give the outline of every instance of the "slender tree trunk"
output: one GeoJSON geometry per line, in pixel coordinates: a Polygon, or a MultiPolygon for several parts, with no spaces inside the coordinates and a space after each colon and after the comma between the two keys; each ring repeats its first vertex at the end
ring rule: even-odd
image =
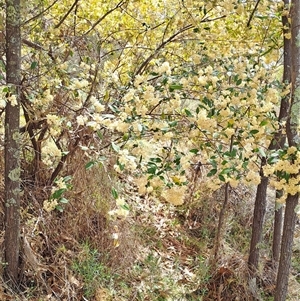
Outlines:
{"type": "MultiPolygon", "coordinates": [[[[300,0],[292,0],[291,3],[290,15],[291,21],[291,96],[291,105],[287,122],[287,127],[286,131],[289,145],[298,148],[299,153],[300,139],[299,130],[300,122],[299,118],[300,114],[300,0]]],[[[287,296],[288,288],[289,272],[291,263],[292,249],[294,233],[297,217],[295,210],[299,200],[299,192],[294,195],[288,194],[286,205],[282,238],[280,257],[279,265],[278,269],[275,296],[275,301],[285,301],[287,296]]],[[[297,174],[292,174],[291,178],[299,177],[299,173],[297,174]]]]}
{"type": "MultiPolygon", "coordinates": [[[[215,269],[219,258],[219,252],[221,240],[221,235],[222,233],[225,220],[225,216],[228,204],[229,198],[229,187],[230,187],[229,183],[226,183],[224,189],[224,201],[219,216],[218,224],[216,236],[214,250],[214,255],[213,260],[211,265],[212,269],[215,269]]],[[[233,140],[234,136],[231,136],[231,139],[230,146],[229,150],[232,151],[233,145],[233,140]]]]}
{"type": "Polygon", "coordinates": [[[219,257],[219,252],[221,240],[221,236],[224,225],[225,217],[226,212],[229,199],[229,183],[227,183],[225,184],[224,195],[224,200],[222,208],[219,215],[219,219],[218,224],[216,236],[214,250],[214,255],[213,260],[211,265],[213,270],[215,270],[216,265],[220,256],[219,257]]]}
{"type": "MultiPolygon", "coordinates": [[[[282,20],[284,39],[284,52],[283,63],[284,67],[283,74],[283,84],[286,85],[290,84],[291,80],[291,46],[290,39],[286,38],[285,34],[287,34],[290,32],[289,19],[287,15],[283,13],[282,20]]],[[[282,229],[283,221],[283,208],[278,206],[280,205],[275,202],[275,209],[274,226],[273,235],[272,258],[275,263],[279,261],[280,249],[281,243],[280,245],[282,229]]],[[[289,110],[290,93],[281,99],[281,104],[279,118],[279,122],[287,119],[289,110]]],[[[278,140],[278,146],[274,149],[283,149],[286,139],[286,135],[282,134],[282,132],[280,129],[280,136],[278,140]]],[[[289,0],[284,0],[284,9],[289,10],[289,0]]],[[[282,195],[282,191],[276,191],[276,198],[280,198],[282,195]]]]}
{"type": "MultiPolygon", "coordinates": [[[[259,247],[262,237],[264,217],[267,203],[266,200],[268,184],[268,179],[263,174],[263,166],[267,163],[264,157],[261,163],[261,183],[258,185],[253,216],[252,229],[252,233],[248,263],[250,270],[254,273],[258,269],[259,255],[259,247]]],[[[283,83],[286,84],[290,83],[291,76],[290,49],[290,40],[285,38],[284,39],[284,66],[283,83]]],[[[281,239],[282,218],[281,211],[277,211],[275,215],[274,233],[273,237],[273,251],[278,253],[280,249],[280,244],[274,245],[277,241],[281,239]]],[[[281,129],[280,128],[270,143],[269,150],[273,150],[283,148],[286,138],[281,129]]],[[[287,116],[288,116],[289,102],[290,95],[289,95],[281,99],[280,111],[278,118],[279,122],[286,120],[287,116]]],[[[282,19],[284,33],[288,33],[288,17],[284,16],[282,19]]],[[[289,0],[284,0],[284,5],[288,7],[289,0]]]]}
{"type": "Polygon", "coordinates": [[[250,250],[248,262],[249,268],[253,275],[255,274],[258,268],[259,256],[259,245],[262,239],[263,226],[264,218],[266,210],[266,198],[268,182],[268,177],[264,177],[262,168],[265,164],[265,157],[263,160],[261,170],[261,181],[257,188],[253,217],[252,226],[252,234],[250,246],[250,250]]]}
{"type": "Polygon", "coordinates": [[[274,301],[285,301],[287,296],[288,286],[289,272],[291,264],[292,249],[293,243],[293,239],[297,216],[295,209],[298,203],[298,199],[299,195],[298,194],[294,195],[289,195],[286,201],[286,205],[284,222],[282,239],[281,244],[281,249],[279,265],[278,269],[276,286],[275,297],[274,301]]]}
{"type": "Polygon", "coordinates": [[[19,129],[20,107],[19,103],[20,89],[20,74],[21,52],[20,13],[20,0],[6,0],[6,80],[8,88],[7,97],[7,103],[5,113],[5,244],[5,260],[7,264],[6,271],[6,275],[13,285],[18,281],[19,257],[19,247],[20,219],[19,215],[20,205],[20,136],[19,129]]]}
{"type": "MultiPolygon", "coordinates": [[[[274,226],[273,234],[272,253],[272,257],[273,261],[275,264],[278,263],[280,254],[281,239],[283,220],[283,208],[281,204],[278,204],[276,201],[275,209],[274,226]],[[276,207],[280,206],[281,207],[277,208],[276,207]]],[[[279,191],[276,191],[276,199],[279,192],[281,194],[279,191]]]]}

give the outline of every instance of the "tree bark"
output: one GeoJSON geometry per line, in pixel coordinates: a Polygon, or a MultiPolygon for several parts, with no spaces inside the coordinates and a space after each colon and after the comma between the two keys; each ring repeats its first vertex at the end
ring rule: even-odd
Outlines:
{"type": "MultiPolygon", "coordinates": [[[[264,218],[266,210],[266,198],[268,182],[268,177],[263,176],[263,171],[261,166],[261,181],[257,188],[255,203],[253,216],[252,227],[252,232],[249,257],[248,261],[248,265],[252,274],[254,275],[258,269],[259,255],[259,245],[261,241],[262,237],[262,233],[264,218]]],[[[265,164],[265,159],[264,157],[261,165],[264,166],[265,164]]]]}
{"type": "MultiPolygon", "coordinates": [[[[275,264],[278,263],[280,255],[281,239],[282,230],[283,220],[283,209],[282,204],[280,208],[276,208],[277,205],[278,207],[278,204],[276,203],[275,208],[274,225],[273,234],[272,253],[272,259],[275,264]]],[[[276,196],[278,192],[279,193],[280,192],[276,191],[276,196]]]]}
{"type": "Polygon", "coordinates": [[[294,195],[288,195],[286,203],[285,215],[284,222],[282,239],[281,244],[281,250],[277,278],[276,286],[275,297],[274,301],[285,301],[287,295],[288,289],[289,269],[290,271],[292,253],[293,239],[297,216],[295,209],[298,203],[298,194],[294,195]]]}
{"type": "MultiPolygon", "coordinates": [[[[300,143],[299,128],[300,122],[299,118],[300,114],[300,0],[292,0],[291,3],[290,15],[291,21],[291,103],[288,120],[287,121],[287,128],[286,130],[289,146],[293,146],[299,149],[300,143]]],[[[280,258],[278,270],[275,297],[274,301],[285,301],[287,296],[288,288],[289,273],[291,262],[292,250],[294,233],[297,217],[295,210],[299,200],[299,192],[294,195],[288,194],[286,204],[284,223],[282,238],[280,258]]],[[[299,173],[297,174],[291,174],[291,178],[299,177],[299,173]]]]}
{"type": "Polygon", "coordinates": [[[19,247],[20,219],[19,215],[20,207],[20,135],[19,130],[20,108],[19,100],[20,96],[20,71],[21,57],[20,6],[20,0],[6,0],[6,80],[8,89],[7,94],[7,102],[5,112],[5,244],[5,260],[7,265],[5,271],[8,279],[12,284],[16,284],[18,280],[19,258],[19,247]]]}
{"type": "MultiPolygon", "coordinates": [[[[267,163],[264,157],[261,163],[261,182],[258,186],[257,189],[252,226],[252,235],[251,239],[248,263],[251,272],[254,274],[258,268],[259,256],[259,243],[261,242],[264,218],[267,203],[266,199],[268,183],[268,179],[263,174],[263,166],[267,163]]],[[[289,84],[291,79],[290,40],[284,37],[284,65],[283,84],[289,84]]],[[[279,210],[275,215],[274,232],[273,239],[273,252],[279,255],[280,248],[280,244],[276,244],[281,239],[282,216],[279,210]]],[[[269,150],[273,150],[283,148],[286,138],[285,134],[283,134],[281,127],[270,143],[269,150]]],[[[280,110],[278,118],[279,122],[286,120],[288,115],[290,94],[281,99],[280,110]]],[[[288,25],[288,17],[283,15],[282,20],[284,31],[283,29],[284,34],[289,32],[288,25]]],[[[288,7],[289,0],[284,0],[285,7],[288,7]]]]}
{"type": "MultiPolygon", "coordinates": [[[[284,36],[283,63],[284,70],[283,71],[283,84],[286,85],[290,84],[291,80],[291,40],[284,35],[290,33],[290,28],[289,19],[287,15],[283,14],[282,18],[283,32],[284,36]]],[[[272,257],[273,260],[276,264],[279,260],[280,252],[280,245],[283,221],[283,210],[282,206],[278,208],[279,204],[275,201],[275,210],[274,225],[273,234],[272,257]]],[[[279,122],[286,120],[288,116],[289,109],[290,93],[281,99],[281,104],[279,116],[279,122]]],[[[286,139],[286,135],[282,134],[282,130],[280,128],[280,138],[279,136],[277,147],[275,146],[276,149],[283,149],[286,139]]],[[[284,0],[284,9],[287,10],[289,9],[289,0],[284,0]]],[[[282,196],[282,191],[276,191],[276,199],[282,196]]]]}

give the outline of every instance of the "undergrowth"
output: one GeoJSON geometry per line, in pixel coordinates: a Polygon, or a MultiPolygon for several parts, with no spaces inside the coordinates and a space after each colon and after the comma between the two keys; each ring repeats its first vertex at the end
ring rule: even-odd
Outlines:
{"type": "MultiPolygon", "coordinates": [[[[253,191],[240,187],[231,191],[220,243],[220,251],[215,267],[211,265],[214,253],[217,223],[224,196],[223,189],[211,194],[200,180],[193,195],[189,197],[182,206],[175,207],[150,197],[139,195],[129,175],[119,178],[109,166],[97,165],[88,170],[73,162],[66,171],[66,175],[72,174],[72,190],[68,191],[66,197],[69,201],[62,212],[55,211],[45,212],[42,207],[43,195],[39,197],[39,191],[31,191],[27,195],[25,190],[22,212],[22,236],[27,244],[22,254],[22,277],[18,293],[12,292],[4,281],[0,290],[0,300],[56,300],[123,301],[127,300],[138,301],[201,300],[205,301],[224,300],[251,300],[253,293],[248,282],[249,278],[247,259],[249,245],[252,213],[248,208],[253,208],[253,191]],[[115,208],[116,202],[112,191],[112,187],[125,199],[130,209],[128,217],[111,216],[110,212],[115,208]],[[34,196],[35,202],[29,201],[34,196]]],[[[265,268],[269,260],[269,254],[263,253],[261,270],[262,278],[258,293],[263,300],[272,300],[273,270],[265,268]]],[[[291,283],[290,300],[294,301],[299,291],[299,257],[296,248],[292,263],[294,279],[291,283]]],[[[271,243],[270,231],[272,211],[268,213],[263,244],[267,245],[271,243]]],[[[78,154],[78,163],[82,160],[78,154]]]]}
{"type": "Polygon", "coordinates": [[[83,283],[83,287],[84,295],[88,299],[94,296],[97,290],[98,289],[103,286],[105,287],[109,285],[109,281],[111,277],[111,273],[108,267],[102,264],[103,260],[102,261],[101,255],[97,249],[93,249],[87,242],[82,247],[82,251],[78,254],[77,258],[73,260],[73,262],[71,266],[72,270],[76,272],[80,276],[83,283]]]}

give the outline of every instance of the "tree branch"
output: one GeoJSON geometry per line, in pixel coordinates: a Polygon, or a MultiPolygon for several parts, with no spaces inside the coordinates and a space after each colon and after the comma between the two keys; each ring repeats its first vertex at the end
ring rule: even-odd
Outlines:
{"type": "Polygon", "coordinates": [[[101,22],[111,13],[123,5],[123,3],[127,0],[121,0],[116,6],[108,11],[98,20],[92,25],[90,29],[85,32],[84,35],[87,35],[89,33],[101,22]]]}
{"type": "Polygon", "coordinates": [[[260,0],[257,0],[256,4],[253,10],[254,11],[252,11],[246,26],[249,27],[250,27],[250,24],[253,18],[254,14],[257,9],[260,2],[260,0]]]}
{"type": "Polygon", "coordinates": [[[73,4],[69,10],[68,11],[59,22],[58,24],[53,27],[55,28],[59,28],[68,16],[78,3],[79,1],[80,0],[75,0],[73,4]]]}
{"type": "Polygon", "coordinates": [[[26,25],[27,24],[36,19],[37,19],[46,12],[58,2],[58,0],[55,0],[53,3],[44,10],[38,14],[24,22],[23,24],[22,22],[22,26],[26,25]]]}
{"type": "Polygon", "coordinates": [[[194,25],[190,24],[182,28],[177,32],[170,37],[159,45],[156,49],[155,52],[150,55],[141,65],[135,74],[137,75],[142,74],[146,67],[149,63],[158,53],[158,52],[168,44],[174,40],[178,35],[194,27],[194,25]]]}

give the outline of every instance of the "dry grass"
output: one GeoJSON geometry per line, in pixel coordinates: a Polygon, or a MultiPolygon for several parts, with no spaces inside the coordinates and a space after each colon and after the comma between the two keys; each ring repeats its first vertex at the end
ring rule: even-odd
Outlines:
{"type": "MultiPolygon", "coordinates": [[[[274,289],[274,270],[269,264],[267,251],[263,254],[261,264],[261,277],[255,285],[250,280],[247,261],[252,213],[248,208],[253,208],[253,190],[248,190],[242,187],[231,191],[220,243],[220,249],[218,259],[214,269],[209,265],[212,259],[218,218],[225,194],[222,189],[215,193],[209,192],[201,181],[197,182],[194,192],[183,206],[174,207],[152,198],[139,196],[127,175],[120,180],[111,167],[112,163],[105,166],[98,165],[86,171],[83,154],[79,151],[67,165],[64,176],[73,175],[72,188],[65,197],[70,200],[63,212],[53,211],[47,214],[41,206],[49,191],[43,187],[26,188],[22,205],[22,256],[21,279],[18,293],[11,291],[3,280],[0,287],[0,300],[29,300],[33,301],[48,300],[96,300],[138,301],[143,300],[204,300],[208,301],[221,300],[251,300],[254,295],[264,293],[263,299],[274,289]],[[131,209],[129,217],[125,219],[117,218],[112,220],[108,213],[116,204],[111,192],[112,187],[124,195],[131,209]],[[112,238],[113,232],[119,234],[118,248],[112,238]]],[[[299,293],[299,284],[295,279],[290,286],[290,301],[299,293]]],[[[269,211],[267,222],[268,226],[273,213],[269,211]]],[[[269,235],[265,235],[265,245],[269,244],[269,235]]],[[[3,230],[0,234],[1,246],[3,241],[3,230]]],[[[4,214],[1,210],[2,224],[4,214]]]]}
{"type": "MultiPolygon", "coordinates": [[[[84,283],[79,274],[72,270],[72,266],[75,260],[80,260],[84,250],[84,246],[88,244],[91,250],[96,250],[101,255],[101,265],[109,267],[112,274],[123,271],[130,267],[135,257],[136,241],[130,230],[130,225],[128,221],[122,219],[110,220],[108,212],[115,204],[111,191],[112,186],[116,187],[121,190],[121,186],[111,170],[106,170],[101,166],[96,166],[90,170],[86,170],[82,161],[82,154],[78,153],[74,158],[71,165],[70,161],[65,175],[72,174],[73,179],[72,183],[73,188],[66,196],[70,202],[65,207],[63,212],[53,211],[49,213],[44,211],[42,207],[43,202],[48,196],[48,191],[43,187],[25,188],[22,206],[22,263],[19,291],[20,300],[82,300],[84,283]],[[115,247],[112,235],[117,230],[119,234],[119,247],[115,247]]],[[[13,294],[3,282],[7,294],[6,299],[13,294]]]]}

